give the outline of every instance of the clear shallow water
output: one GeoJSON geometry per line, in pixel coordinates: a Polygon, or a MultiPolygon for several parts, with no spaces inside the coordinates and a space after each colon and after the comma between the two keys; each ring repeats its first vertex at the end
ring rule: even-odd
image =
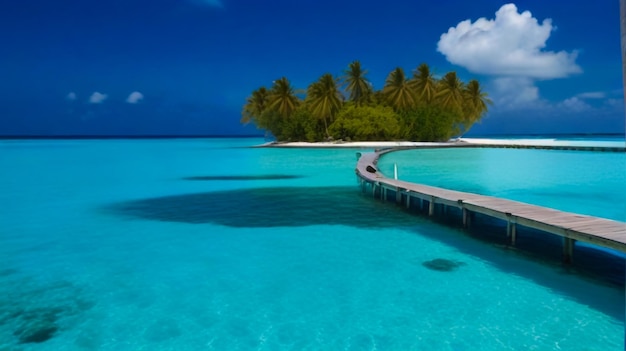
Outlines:
{"type": "Polygon", "coordinates": [[[416,349],[443,350],[623,350],[624,288],[587,279],[558,266],[540,263],[475,239],[451,227],[444,227],[359,194],[354,177],[355,150],[254,149],[245,147],[263,142],[255,139],[207,140],[4,141],[0,145],[0,249],[0,350],[316,350],[399,350],[416,349]]]}
{"type": "Polygon", "coordinates": [[[399,179],[451,189],[506,198],[572,212],[597,216],[626,222],[626,154],[618,152],[592,152],[547,150],[483,148],[465,149],[420,149],[389,153],[381,158],[378,165],[382,172],[392,177],[394,164],[398,165],[399,179]]]}

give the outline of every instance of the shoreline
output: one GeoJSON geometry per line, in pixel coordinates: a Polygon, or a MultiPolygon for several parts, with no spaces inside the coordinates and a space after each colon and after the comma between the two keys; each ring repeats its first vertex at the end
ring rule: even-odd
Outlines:
{"type": "Polygon", "coordinates": [[[356,148],[360,149],[365,148],[429,148],[462,147],[506,147],[562,149],[598,150],[599,151],[626,151],[626,142],[617,141],[565,140],[560,140],[551,138],[541,139],[498,139],[476,138],[458,138],[445,142],[423,142],[401,141],[369,141],[347,142],[342,141],[326,142],[271,142],[259,145],[256,147],[291,148],[356,148]]]}

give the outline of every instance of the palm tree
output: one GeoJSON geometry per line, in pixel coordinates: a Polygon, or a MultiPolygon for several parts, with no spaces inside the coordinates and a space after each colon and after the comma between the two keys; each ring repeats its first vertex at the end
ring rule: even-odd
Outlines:
{"type": "Polygon", "coordinates": [[[246,124],[254,120],[258,120],[266,109],[268,105],[268,101],[269,93],[265,87],[261,87],[256,90],[252,92],[251,96],[248,97],[246,103],[243,108],[242,113],[241,123],[246,124]]]}
{"type": "Polygon", "coordinates": [[[444,107],[456,110],[461,114],[464,100],[464,84],[458,77],[455,72],[449,72],[439,81],[438,90],[435,96],[436,100],[444,107]]]}
{"type": "Polygon", "coordinates": [[[349,93],[349,99],[359,106],[368,101],[369,98],[372,92],[372,86],[365,76],[368,71],[362,69],[359,61],[354,61],[348,65],[348,70],[344,70],[344,75],[340,78],[345,87],[346,92],[349,93]]]}
{"type": "Polygon", "coordinates": [[[396,110],[405,110],[415,106],[416,102],[414,93],[410,86],[408,81],[402,68],[398,67],[390,73],[386,79],[384,88],[382,92],[388,104],[396,110]]]}
{"type": "Polygon", "coordinates": [[[343,102],[343,97],[338,87],[337,80],[331,74],[327,73],[322,75],[318,81],[311,84],[307,90],[307,98],[312,115],[315,117],[323,120],[327,137],[329,136],[328,127],[341,107],[343,102]]]}
{"type": "Polygon", "coordinates": [[[283,77],[273,82],[274,83],[268,95],[268,108],[278,113],[282,118],[290,117],[300,103],[300,101],[296,95],[294,90],[287,78],[283,77]]]}
{"type": "Polygon", "coordinates": [[[482,90],[478,81],[476,80],[470,80],[464,90],[464,99],[466,112],[464,122],[470,125],[480,119],[488,110],[488,106],[493,104],[492,100],[488,98],[488,94],[482,90]]]}
{"type": "Polygon", "coordinates": [[[426,63],[421,63],[418,67],[413,73],[413,77],[409,83],[412,89],[415,91],[418,101],[428,104],[432,102],[436,93],[437,82],[432,73],[429,67],[426,63]]]}

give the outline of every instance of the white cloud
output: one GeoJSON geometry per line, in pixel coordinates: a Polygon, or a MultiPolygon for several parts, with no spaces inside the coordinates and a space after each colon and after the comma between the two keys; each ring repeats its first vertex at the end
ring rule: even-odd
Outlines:
{"type": "Polygon", "coordinates": [[[77,98],[77,94],[75,92],[71,92],[67,94],[66,99],[72,101],[76,100],[77,98]]]}
{"type": "Polygon", "coordinates": [[[553,30],[551,19],[545,19],[540,25],[528,10],[519,14],[515,4],[505,4],[497,11],[494,19],[481,18],[472,23],[471,20],[465,20],[450,28],[447,33],[442,34],[437,45],[437,50],[443,54],[449,62],[462,66],[475,73],[502,76],[519,76],[540,79],[546,79],[566,77],[574,73],[581,73],[581,69],[575,62],[578,53],[544,51],[546,42],[553,30]]]}
{"type": "Polygon", "coordinates": [[[89,103],[95,104],[99,104],[104,102],[108,97],[108,95],[100,93],[101,92],[95,92],[90,96],[89,101],[89,103]]]}
{"type": "Polygon", "coordinates": [[[540,100],[539,89],[534,84],[533,79],[522,77],[498,77],[488,83],[488,90],[490,93],[490,97],[498,108],[507,110],[510,109],[541,107],[546,103],[540,100]]]}
{"type": "Polygon", "coordinates": [[[607,97],[606,93],[602,92],[584,92],[586,93],[581,93],[576,95],[576,97],[583,99],[603,99],[607,97]]]}
{"type": "Polygon", "coordinates": [[[131,104],[135,104],[139,102],[144,99],[144,95],[141,93],[137,91],[134,91],[127,97],[126,102],[131,104]]]}
{"type": "Polygon", "coordinates": [[[569,111],[578,113],[587,111],[592,110],[592,107],[581,99],[577,97],[571,97],[563,101],[556,105],[557,108],[561,108],[565,109],[569,111]]]}
{"type": "Polygon", "coordinates": [[[518,112],[523,111],[530,116],[542,116],[549,118],[565,115],[578,115],[585,114],[591,116],[613,116],[617,114],[623,114],[624,106],[624,100],[620,98],[612,99],[600,94],[581,93],[559,101],[549,101],[541,97],[539,90],[532,79],[519,77],[499,77],[491,80],[486,85],[490,97],[494,102],[494,106],[491,110],[497,113],[518,112]]]}

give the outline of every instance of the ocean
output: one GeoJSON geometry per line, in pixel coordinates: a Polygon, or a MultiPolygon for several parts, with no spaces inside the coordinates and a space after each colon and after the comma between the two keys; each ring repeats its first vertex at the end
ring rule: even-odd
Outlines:
{"type": "MultiPolygon", "coordinates": [[[[540,244],[510,248],[498,241],[498,227],[487,225],[468,232],[451,223],[432,220],[360,193],[355,176],[356,153],[369,150],[251,148],[264,142],[262,138],[219,139],[4,140],[0,141],[0,300],[0,350],[523,350],[624,350],[624,257],[592,246],[582,250],[572,266],[564,266],[540,244]]],[[[397,162],[401,179],[504,197],[623,221],[625,153],[475,148],[452,150],[418,150],[389,153],[379,163],[385,174],[397,162]]]]}

